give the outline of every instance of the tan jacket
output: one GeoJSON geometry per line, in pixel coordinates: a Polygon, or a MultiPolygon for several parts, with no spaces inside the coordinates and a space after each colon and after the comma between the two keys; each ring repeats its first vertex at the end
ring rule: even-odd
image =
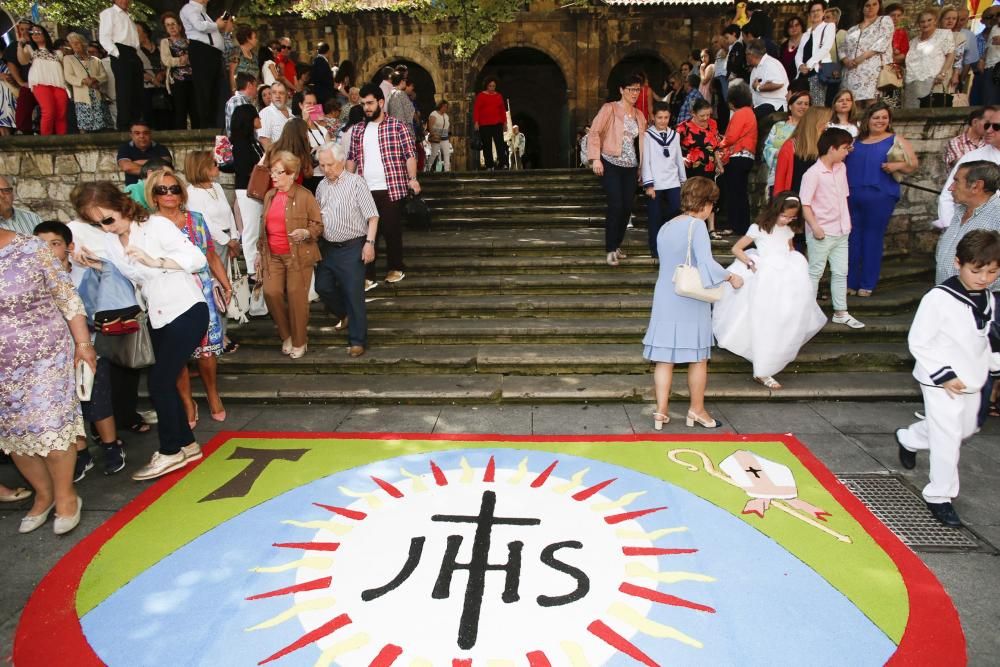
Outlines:
{"type": "MultiPolygon", "coordinates": [[[[308,229],[311,238],[299,243],[290,242],[293,270],[314,266],[321,259],[317,241],[323,230],[321,210],[314,196],[305,188],[295,183],[288,193],[288,198],[285,210],[285,219],[286,233],[299,229],[308,229]]],[[[258,252],[261,258],[261,270],[266,272],[270,257],[270,251],[267,239],[267,215],[277,190],[273,188],[265,195],[261,220],[261,233],[258,240],[258,252]]]]}
{"type": "Polygon", "coordinates": [[[100,96],[100,90],[107,82],[108,76],[101,61],[93,57],[78,58],[74,55],[69,55],[64,57],[62,61],[65,79],[72,91],[72,97],[74,102],[89,104],[91,100],[89,94],[90,88],[83,84],[83,80],[88,77],[95,78],[102,85],[97,89],[100,96]]]}
{"type": "MultiPolygon", "coordinates": [[[[618,102],[609,102],[604,104],[592,122],[590,132],[588,136],[587,153],[588,160],[600,160],[601,153],[614,157],[620,156],[624,138],[624,121],[625,117],[623,105],[618,102]]],[[[646,119],[637,108],[634,112],[638,125],[638,136],[642,137],[646,129],[646,119]]]]}

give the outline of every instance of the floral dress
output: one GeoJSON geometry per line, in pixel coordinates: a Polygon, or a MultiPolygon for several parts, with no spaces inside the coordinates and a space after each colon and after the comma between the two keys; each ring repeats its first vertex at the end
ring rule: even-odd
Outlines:
{"type": "MultiPolygon", "coordinates": [[[[190,65],[179,65],[170,67],[169,74],[172,83],[188,81],[192,78],[192,70],[190,65]]],[[[180,38],[175,40],[170,40],[168,44],[171,56],[179,60],[183,55],[188,55],[189,49],[189,40],[186,38],[180,38]]]]}
{"type": "MultiPolygon", "coordinates": [[[[100,92],[93,88],[88,89],[89,99],[88,103],[74,102],[78,128],[85,131],[100,131],[114,128],[114,123],[111,117],[109,106],[100,92]]],[[[88,76],[95,79],[99,69],[103,69],[103,65],[99,59],[91,57],[84,60],[74,55],[88,76]]]]}
{"type": "Polygon", "coordinates": [[[0,250],[0,450],[9,453],[46,456],[50,451],[64,451],[73,446],[78,437],[85,437],[84,423],[75,387],[74,344],[67,322],[78,315],[86,315],[84,305],[74,289],[70,276],[62,268],[44,243],[35,238],[20,235],[0,250]]]}
{"type": "Polygon", "coordinates": [[[870,50],[882,55],[867,59],[853,69],[845,69],[844,86],[853,93],[856,101],[871,100],[877,98],[877,84],[882,64],[892,62],[892,50],[891,43],[894,31],[892,19],[887,16],[881,16],[863,30],[859,24],[852,27],[847,33],[841,57],[854,58],[870,50]]]}
{"type": "Polygon", "coordinates": [[[255,79],[260,78],[260,69],[257,65],[255,59],[244,56],[242,49],[238,48],[235,52],[234,56],[231,62],[235,63],[235,74],[244,73],[254,77],[255,79]]]}
{"type": "MultiPolygon", "coordinates": [[[[221,356],[224,350],[224,339],[223,323],[217,308],[213,292],[214,283],[208,264],[202,270],[195,274],[195,278],[199,282],[203,294],[209,306],[209,324],[206,334],[201,343],[192,354],[193,359],[221,356]]],[[[209,258],[215,250],[207,223],[199,212],[187,212],[185,227],[181,230],[186,233],[191,243],[197,247],[209,258]]]]}
{"type": "Polygon", "coordinates": [[[692,120],[681,123],[676,128],[680,138],[680,143],[685,159],[687,177],[702,176],[714,179],[716,172],[715,156],[721,142],[716,121],[709,118],[707,128],[702,128],[692,120]]]}

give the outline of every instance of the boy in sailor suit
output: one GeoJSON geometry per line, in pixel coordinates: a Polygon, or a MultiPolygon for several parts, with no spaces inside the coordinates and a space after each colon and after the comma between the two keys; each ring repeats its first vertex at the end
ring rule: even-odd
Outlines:
{"type": "Polygon", "coordinates": [[[964,236],[957,247],[955,260],[958,274],[932,289],[922,298],[908,336],[909,349],[916,361],[913,375],[921,386],[927,418],[896,431],[900,462],[905,469],[914,469],[917,451],[930,451],[930,478],[922,494],[933,516],[946,526],[957,527],[963,525],[951,502],[959,493],[958,461],[961,442],[975,433],[980,405],[980,391],[990,372],[1000,371],[1000,355],[991,347],[990,331],[996,305],[989,288],[1000,272],[1000,233],[977,229],[964,236]]]}
{"type": "Polygon", "coordinates": [[[657,235],[664,222],[677,216],[680,212],[680,188],[687,179],[678,133],[669,127],[670,117],[669,104],[662,102],[653,103],[654,123],[642,137],[642,152],[641,177],[644,190],[648,198],[648,242],[652,257],[657,258],[657,235]]]}

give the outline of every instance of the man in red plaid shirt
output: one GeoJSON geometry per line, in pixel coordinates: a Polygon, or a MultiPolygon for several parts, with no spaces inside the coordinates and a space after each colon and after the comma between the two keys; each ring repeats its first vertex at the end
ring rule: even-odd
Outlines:
{"type": "MultiPolygon", "coordinates": [[[[419,195],[420,185],[416,177],[417,171],[416,151],[411,128],[385,113],[383,92],[377,85],[369,84],[360,89],[360,100],[365,116],[365,122],[355,125],[351,134],[348,152],[347,169],[364,177],[379,213],[378,237],[385,237],[387,264],[386,283],[396,283],[404,278],[401,214],[402,202],[410,190],[419,195]]],[[[365,287],[366,291],[376,286],[374,262],[367,264],[365,287]]]]}

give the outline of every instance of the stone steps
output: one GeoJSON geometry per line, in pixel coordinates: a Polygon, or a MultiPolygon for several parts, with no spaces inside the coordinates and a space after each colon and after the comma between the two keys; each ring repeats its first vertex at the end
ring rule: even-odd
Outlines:
{"type": "MultiPolygon", "coordinates": [[[[219,391],[227,402],[278,403],[451,404],[575,402],[647,402],[653,400],[652,373],[551,376],[505,376],[501,374],[455,374],[371,375],[355,374],[243,375],[219,373],[219,391]]],[[[755,383],[747,373],[710,373],[706,395],[707,400],[751,401],[854,400],[881,401],[915,400],[920,396],[919,389],[909,372],[838,372],[787,374],[779,376],[785,388],[773,391],[755,383]]],[[[687,397],[686,374],[680,369],[674,374],[673,397],[687,397]]],[[[199,383],[195,382],[195,396],[204,396],[199,383]]],[[[139,393],[147,396],[144,382],[139,393]]]]}
{"type": "MultiPolygon", "coordinates": [[[[374,346],[361,358],[351,358],[346,353],[346,340],[337,345],[326,345],[311,340],[309,355],[300,359],[291,359],[280,352],[279,346],[275,340],[270,346],[244,350],[220,360],[219,373],[238,373],[244,377],[259,374],[299,375],[354,374],[374,375],[495,373],[508,375],[643,374],[651,365],[642,358],[642,348],[638,341],[628,344],[523,344],[449,345],[425,344],[374,346]]],[[[860,364],[873,371],[905,371],[913,366],[905,342],[855,344],[843,341],[834,343],[808,343],[786,372],[824,372],[832,370],[850,370],[860,364]]],[[[714,350],[712,357],[712,368],[721,372],[751,373],[751,365],[743,359],[724,350],[714,350]]]]}

